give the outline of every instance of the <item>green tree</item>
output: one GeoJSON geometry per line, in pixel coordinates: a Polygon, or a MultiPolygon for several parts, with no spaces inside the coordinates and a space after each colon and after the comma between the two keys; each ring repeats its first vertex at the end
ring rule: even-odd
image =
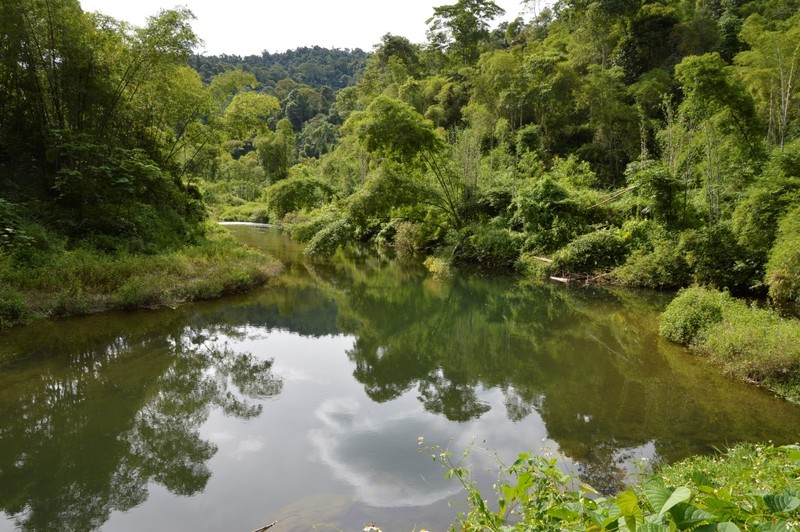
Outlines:
{"type": "Polygon", "coordinates": [[[459,0],[454,4],[434,7],[434,14],[425,22],[429,25],[428,38],[432,45],[439,47],[445,47],[464,64],[472,64],[477,60],[480,54],[480,46],[489,36],[489,22],[506,12],[491,0],[459,0]]]}
{"type": "Polygon", "coordinates": [[[375,99],[363,113],[352,118],[350,126],[361,143],[368,152],[397,164],[404,166],[414,173],[414,169],[428,171],[433,175],[433,187],[429,187],[425,182],[419,183],[429,192],[428,197],[431,204],[445,212],[456,227],[460,227],[462,223],[460,211],[464,190],[463,181],[453,172],[444,156],[445,150],[445,143],[436,133],[431,122],[425,119],[408,104],[392,98],[382,96],[375,99]]]}
{"type": "Polygon", "coordinates": [[[771,145],[782,148],[790,133],[797,133],[798,118],[800,114],[797,101],[800,96],[798,81],[800,77],[800,15],[771,25],[765,18],[759,15],[753,15],[746,20],[741,33],[741,38],[750,46],[750,50],[739,53],[735,58],[739,71],[748,84],[748,88],[756,99],[762,119],[767,126],[767,138],[771,145]]]}

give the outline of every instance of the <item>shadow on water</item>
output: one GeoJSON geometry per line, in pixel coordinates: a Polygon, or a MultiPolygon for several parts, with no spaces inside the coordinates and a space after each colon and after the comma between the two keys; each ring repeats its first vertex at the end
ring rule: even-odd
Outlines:
{"type": "MultiPolygon", "coordinates": [[[[352,344],[345,351],[353,378],[376,406],[411,397],[421,411],[449,423],[453,431],[500,411],[510,434],[540,422],[546,435],[577,468],[584,480],[607,492],[620,487],[635,449],[644,449],[655,461],[671,461],[740,441],[795,442],[800,421],[800,409],[755,389],[729,380],[697,358],[657,337],[657,316],[669,297],[658,293],[524,283],[512,278],[466,275],[444,280],[431,279],[421,267],[353,248],[327,264],[312,264],[302,260],[302,249],[277,231],[235,227],[230,229],[248,244],[263,247],[287,263],[279,285],[219,301],[192,305],[173,311],[119,313],[37,325],[3,333],[0,348],[0,470],[0,508],[19,530],[86,530],[100,528],[112,515],[144,504],[154,484],[182,497],[202,493],[214,472],[210,463],[218,446],[200,433],[212,410],[243,421],[261,416],[266,399],[282,394],[284,379],[274,371],[272,359],[255,356],[242,348],[248,339],[282,331],[304,338],[352,337],[352,344]]],[[[373,460],[365,440],[343,447],[338,467],[346,471],[348,462],[373,460]]],[[[400,419],[386,426],[399,434],[407,431],[400,419]]]]}

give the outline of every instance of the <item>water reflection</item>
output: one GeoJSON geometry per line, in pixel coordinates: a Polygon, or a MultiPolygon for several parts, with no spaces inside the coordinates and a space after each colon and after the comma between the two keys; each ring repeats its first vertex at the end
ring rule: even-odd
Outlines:
{"type": "Polygon", "coordinates": [[[185,505],[181,521],[161,528],[252,529],[285,515],[306,515],[281,524],[284,529],[305,530],[322,521],[347,530],[376,518],[387,529],[413,529],[416,517],[443,515],[457,485],[445,481],[442,470],[417,453],[417,436],[460,452],[475,434],[506,457],[527,449],[537,450],[545,437],[585,481],[604,491],[616,489],[629,473],[634,456],[670,461],[742,440],[787,443],[797,440],[800,409],[729,380],[698,359],[658,338],[655,318],[667,299],[656,294],[520,283],[514,279],[466,275],[443,281],[430,278],[420,266],[357,250],[341,253],[332,264],[304,263],[299,248],[278,233],[236,227],[240,237],[278,253],[287,264],[280,284],[237,297],[156,313],[113,314],[4,332],[0,353],[0,387],[0,509],[22,530],[142,529],[140,517],[121,521],[119,514],[138,506],[150,524],[177,515],[178,497],[195,496],[197,506],[185,505]],[[161,509],[145,510],[156,492],[165,490],[176,498],[159,499],[161,509]],[[197,509],[215,506],[213,522],[197,509]],[[217,415],[239,424],[214,424],[217,415]]]}
{"type": "Polygon", "coordinates": [[[605,492],[620,488],[634,456],[646,453],[655,460],[671,461],[743,440],[793,442],[800,436],[797,430],[800,414],[796,407],[771,398],[759,390],[732,382],[699,359],[658,338],[656,320],[668,297],[658,293],[521,284],[517,280],[464,276],[445,281],[427,280],[425,272],[381,257],[351,252],[341,254],[333,265],[317,266],[294,272],[293,285],[311,285],[336,302],[338,328],[357,339],[347,354],[354,365],[353,374],[373,401],[386,402],[414,392],[424,409],[459,424],[482,417],[493,407],[477,395],[480,389],[502,389],[507,419],[521,424],[535,411],[561,452],[575,462],[582,477],[605,492]]]}
{"type": "MultiPolygon", "coordinates": [[[[179,325],[170,331],[162,330],[122,334],[89,347],[79,339],[73,350],[65,349],[41,372],[43,365],[27,359],[6,366],[3,373],[15,376],[12,382],[5,381],[0,393],[0,506],[20,530],[92,530],[102,527],[113,511],[125,511],[142,504],[148,497],[148,484],[157,483],[176,495],[193,495],[203,491],[212,473],[207,464],[218,448],[200,436],[199,430],[214,407],[233,417],[250,418],[259,414],[263,405],[252,401],[280,394],[282,381],[271,373],[271,360],[258,360],[248,353],[238,353],[215,339],[219,331],[212,329],[192,329],[179,325]]],[[[122,320],[106,319],[106,324],[123,325],[122,320]]]]}

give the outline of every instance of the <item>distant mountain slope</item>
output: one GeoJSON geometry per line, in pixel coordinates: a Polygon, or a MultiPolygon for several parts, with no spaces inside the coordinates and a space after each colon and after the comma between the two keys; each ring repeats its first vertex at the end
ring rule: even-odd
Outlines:
{"type": "Polygon", "coordinates": [[[208,82],[215,75],[221,72],[237,68],[252,72],[260,83],[267,86],[272,85],[287,77],[315,88],[328,86],[336,90],[350,85],[364,69],[369,54],[360,49],[329,49],[316,46],[299,48],[281,53],[272,54],[266,51],[261,54],[242,57],[235,55],[205,56],[197,55],[190,58],[190,65],[200,73],[204,81],[208,82]]]}

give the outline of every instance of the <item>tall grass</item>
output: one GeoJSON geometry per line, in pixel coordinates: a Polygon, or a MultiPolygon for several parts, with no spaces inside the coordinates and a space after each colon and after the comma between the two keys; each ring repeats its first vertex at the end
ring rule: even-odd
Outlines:
{"type": "Polygon", "coordinates": [[[22,263],[7,259],[0,262],[0,327],[24,322],[38,317],[61,316],[92,313],[115,308],[119,309],[172,307],[186,301],[214,298],[226,294],[245,290],[275,277],[281,268],[278,262],[258,251],[245,248],[223,231],[211,231],[206,239],[195,245],[155,255],[145,255],[126,253],[107,254],[93,249],[85,248],[49,253],[32,262],[22,263]]]}

